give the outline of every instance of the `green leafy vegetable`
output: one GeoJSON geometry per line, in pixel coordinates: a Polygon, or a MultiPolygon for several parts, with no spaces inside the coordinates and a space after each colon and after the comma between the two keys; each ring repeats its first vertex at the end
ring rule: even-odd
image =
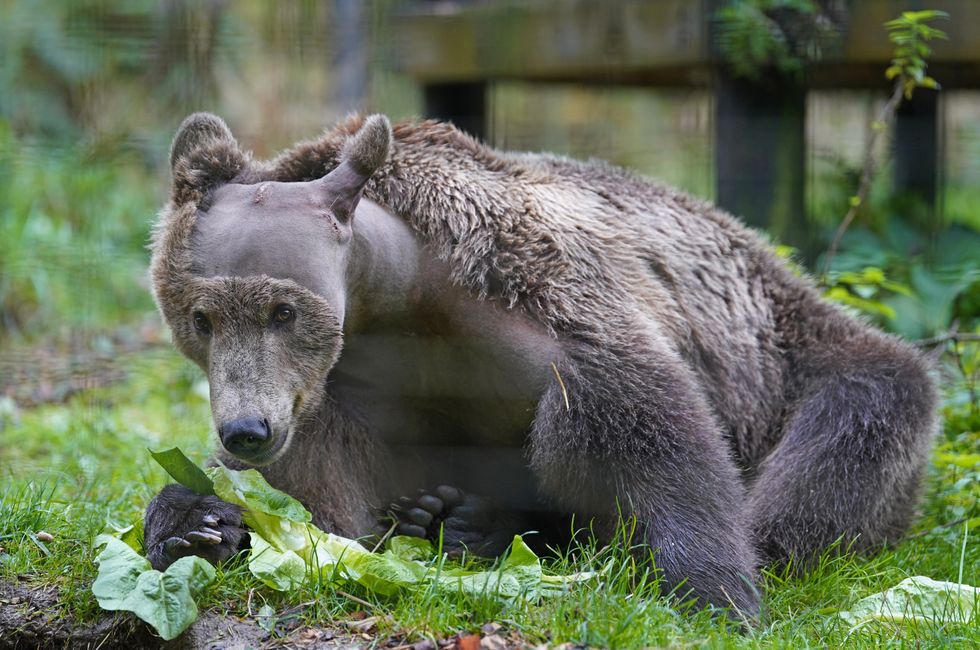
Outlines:
{"type": "Polygon", "coordinates": [[[151,455],[157,463],[161,465],[174,480],[200,495],[214,495],[214,489],[211,479],[178,448],[174,447],[168,450],[157,452],[150,450],[151,455]]]}
{"type": "Polygon", "coordinates": [[[973,619],[980,595],[980,589],[964,584],[937,581],[921,576],[914,576],[904,580],[894,587],[859,600],[850,610],[841,612],[840,616],[852,626],[859,626],[874,621],[900,623],[908,621],[922,621],[968,623],[973,619]]]}
{"type": "Polygon", "coordinates": [[[297,588],[302,585],[307,575],[307,565],[305,559],[292,550],[276,548],[259,535],[252,533],[250,537],[251,549],[248,565],[252,574],[265,584],[274,589],[281,591],[289,591],[297,588]]]}
{"type": "Polygon", "coordinates": [[[164,640],[174,639],[196,619],[198,611],[193,597],[214,580],[215,570],[207,561],[197,557],[185,557],[176,561],[164,572],[153,570],[147,560],[139,555],[126,543],[110,535],[100,535],[96,540],[96,546],[105,545],[105,549],[95,558],[99,566],[99,574],[91,587],[102,609],[131,611],[152,626],[164,640]]]}
{"type": "Polygon", "coordinates": [[[214,490],[213,493],[226,501],[246,507],[252,515],[265,514],[295,522],[306,523],[311,521],[311,515],[300,502],[285,493],[271,487],[260,473],[254,469],[235,471],[220,465],[206,470],[206,475],[214,490]]]}
{"type": "Polygon", "coordinates": [[[434,583],[437,588],[450,591],[493,596],[509,600],[521,597],[534,598],[560,592],[570,584],[594,577],[594,573],[583,573],[570,576],[552,576],[544,573],[540,560],[517,535],[506,558],[495,570],[474,571],[456,567],[436,566],[434,549],[428,541],[409,538],[394,538],[384,554],[373,553],[358,542],[322,531],[310,523],[311,515],[297,500],[271,487],[257,470],[233,471],[221,465],[207,470],[219,498],[245,508],[243,519],[252,530],[249,568],[256,577],[272,588],[285,591],[296,589],[311,575],[335,576],[354,581],[379,594],[390,595],[401,590],[434,583]]]}
{"type": "MultiPolygon", "coordinates": [[[[445,564],[428,541],[396,536],[383,554],[373,553],[357,541],[324,532],[311,524],[311,515],[296,499],[271,487],[257,470],[235,471],[221,465],[201,471],[176,448],[152,455],[177,480],[201,494],[216,494],[219,498],[244,508],[243,519],[250,529],[249,570],[266,585],[281,592],[298,589],[310,576],[354,581],[379,594],[391,595],[403,590],[434,586],[440,590],[512,600],[520,598],[534,599],[563,592],[572,584],[593,578],[592,572],[563,576],[547,575],[539,559],[517,535],[505,559],[494,569],[479,572],[445,564]]],[[[131,611],[154,627],[166,641],[175,638],[197,618],[195,595],[214,580],[215,570],[207,561],[197,557],[180,558],[163,573],[157,571],[126,542],[111,535],[99,535],[95,546],[106,546],[96,559],[100,569],[91,589],[103,609],[131,611]]],[[[265,629],[275,628],[275,613],[260,612],[260,624],[265,629]]]]}

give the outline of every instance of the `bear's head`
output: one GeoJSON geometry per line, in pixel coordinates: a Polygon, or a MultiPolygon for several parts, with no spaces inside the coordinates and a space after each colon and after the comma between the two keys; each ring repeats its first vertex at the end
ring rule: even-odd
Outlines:
{"type": "Polygon", "coordinates": [[[338,152],[335,168],[321,178],[306,182],[262,182],[261,167],[241,150],[225,123],[215,115],[200,113],[189,116],[178,130],[171,149],[172,198],[159,217],[153,236],[151,272],[155,301],[172,331],[175,346],[208,374],[214,424],[222,446],[231,455],[252,465],[268,465],[283,455],[302,420],[317,416],[328,374],[340,355],[345,314],[345,276],[353,236],[352,219],[365,184],[386,159],[393,135],[386,117],[370,116],[338,152]]]}

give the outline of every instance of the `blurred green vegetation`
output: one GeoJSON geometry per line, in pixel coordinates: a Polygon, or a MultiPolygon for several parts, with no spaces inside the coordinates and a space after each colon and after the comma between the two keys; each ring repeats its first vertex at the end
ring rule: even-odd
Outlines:
{"type": "Polygon", "coordinates": [[[6,124],[0,123],[0,217],[0,337],[32,338],[45,333],[66,334],[68,330],[78,328],[93,330],[112,325],[123,324],[153,308],[145,282],[147,223],[157,198],[143,165],[131,155],[122,154],[109,161],[100,158],[97,147],[48,144],[39,150],[24,149],[6,124]]]}
{"type": "Polygon", "coordinates": [[[801,77],[807,65],[820,60],[825,52],[839,46],[841,33],[837,24],[846,12],[841,2],[805,0],[729,0],[720,4],[714,16],[717,26],[716,42],[722,57],[730,64],[734,75],[758,80],[766,68],[774,68],[781,74],[801,77]]]}
{"type": "MultiPolygon", "coordinates": [[[[308,1],[291,3],[154,1],[62,0],[47,2],[24,0],[0,6],[0,189],[0,340],[30,340],[71,330],[95,330],[139,319],[151,310],[144,274],[149,223],[166,194],[166,153],[170,135],[182,116],[193,110],[213,110],[227,116],[242,141],[262,156],[318,131],[345,111],[331,96],[334,56],[330,48],[330,4],[308,1]]],[[[942,205],[943,227],[916,201],[894,196],[886,167],[832,265],[833,296],[866,313],[881,326],[912,338],[935,336],[956,324],[961,332],[975,329],[980,308],[980,196],[977,189],[980,175],[980,96],[974,96],[952,127],[942,205]],[[880,270],[893,287],[846,280],[867,267],[880,270]]],[[[712,194],[710,101],[703,91],[663,91],[499,83],[492,88],[490,138],[498,146],[607,158],[709,198],[712,194]]],[[[841,142],[820,143],[829,136],[858,142],[869,125],[862,115],[838,116],[816,97],[810,181],[810,218],[830,235],[844,213],[855,188],[860,164],[841,142]]],[[[367,106],[400,117],[419,113],[418,90],[386,68],[383,43],[397,26],[387,20],[390,1],[370,3],[368,33],[372,37],[367,106]]],[[[772,9],[816,15],[813,3],[802,2],[772,9]]],[[[843,102],[860,107],[868,94],[843,102]]]]}

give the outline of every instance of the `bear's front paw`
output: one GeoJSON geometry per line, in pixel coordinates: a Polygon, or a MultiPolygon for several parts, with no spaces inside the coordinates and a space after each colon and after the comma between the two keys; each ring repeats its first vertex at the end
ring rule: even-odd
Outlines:
{"type": "Polygon", "coordinates": [[[162,571],[179,558],[192,555],[202,557],[214,565],[229,558],[242,549],[247,541],[241,518],[241,508],[223,501],[214,496],[202,496],[180,485],[173,484],[167,486],[152,500],[147,509],[144,526],[144,534],[147,557],[154,569],[162,571]]]}
{"type": "Polygon", "coordinates": [[[443,550],[455,558],[465,552],[485,557],[496,557],[506,549],[514,534],[510,519],[483,499],[450,486],[443,485],[431,490],[420,490],[415,497],[402,497],[390,508],[395,520],[395,533],[429,540],[438,545],[441,536],[443,550]]]}

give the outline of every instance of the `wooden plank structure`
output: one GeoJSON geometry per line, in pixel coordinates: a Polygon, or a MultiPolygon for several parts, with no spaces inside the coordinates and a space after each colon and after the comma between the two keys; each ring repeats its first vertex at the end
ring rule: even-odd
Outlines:
{"type": "MultiPolygon", "coordinates": [[[[927,8],[947,11],[952,19],[939,25],[951,38],[935,44],[929,72],[947,88],[980,88],[980,0],[850,0],[841,46],[832,55],[810,67],[802,83],[771,74],[760,84],[731,77],[712,44],[712,18],[721,0],[537,0],[429,1],[411,0],[400,5],[393,44],[393,66],[423,84],[426,114],[450,121],[480,137],[486,136],[486,88],[497,80],[711,88],[714,94],[716,201],[754,225],[766,227],[782,241],[798,247],[811,262],[816,238],[809,230],[804,208],[806,92],[810,89],[854,88],[887,90],[889,84],[882,75],[894,50],[882,25],[904,11],[927,8]]],[[[929,205],[934,205],[940,166],[936,92],[923,90],[901,109],[897,122],[895,181],[901,189],[914,191],[929,205]]]]}

